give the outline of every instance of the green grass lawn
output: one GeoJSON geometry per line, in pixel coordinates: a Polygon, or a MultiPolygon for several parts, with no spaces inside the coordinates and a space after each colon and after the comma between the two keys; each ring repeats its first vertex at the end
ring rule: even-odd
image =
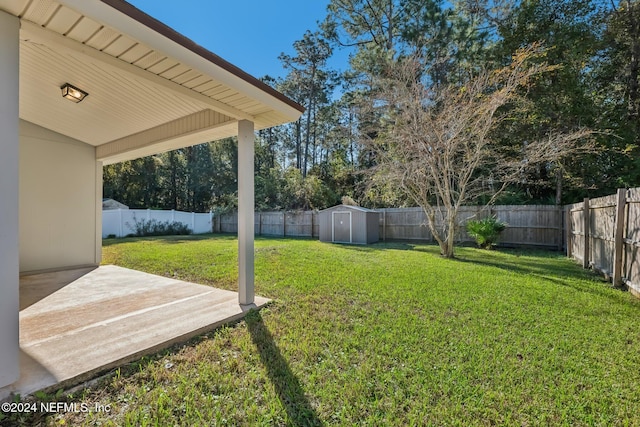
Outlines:
{"type": "MultiPolygon", "coordinates": [[[[523,251],[485,251],[469,248],[458,248],[456,260],[442,259],[436,246],[393,243],[365,246],[344,246],[297,239],[257,239],[256,244],[256,293],[276,300],[270,306],[240,322],[120,369],[94,388],[70,397],[69,401],[112,406],[111,413],[55,414],[42,421],[54,425],[323,425],[572,425],[640,425],[640,302],[629,294],[611,289],[608,284],[556,253],[523,251]]],[[[232,236],[122,239],[105,242],[103,262],[233,290],[237,276],[236,241],[232,236]]]]}

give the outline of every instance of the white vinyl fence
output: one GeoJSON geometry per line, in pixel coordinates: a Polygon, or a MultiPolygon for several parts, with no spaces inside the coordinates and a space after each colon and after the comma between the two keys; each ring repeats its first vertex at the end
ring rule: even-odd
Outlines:
{"type": "Polygon", "coordinates": [[[126,209],[118,209],[116,210],[104,210],[102,213],[102,237],[105,238],[111,235],[118,237],[122,237],[135,233],[135,226],[136,222],[155,220],[162,223],[178,221],[184,224],[195,234],[212,233],[212,213],[203,213],[183,212],[179,211],[126,209]]]}

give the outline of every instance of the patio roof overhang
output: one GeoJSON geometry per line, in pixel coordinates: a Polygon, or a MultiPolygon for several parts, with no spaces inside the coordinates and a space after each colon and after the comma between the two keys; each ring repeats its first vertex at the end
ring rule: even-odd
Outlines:
{"type": "MultiPolygon", "coordinates": [[[[260,81],[122,0],[0,0],[0,10],[20,18],[20,118],[95,146],[97,160],[108,164],[236,135],[238,120],[252,121],[257,130],[297,120],[303,111],[302,107],[260,81]],[[89,93],[88,97],[78,105],[61,98],[60,87],[67,82],[89,93]]],[[[242,31],[240,19],[238,31],[242,31]]]]}
{"type": "MultiPolygon", "coordinates": [[[[101,257],[101,225],[102,164],[108,164],[236,135],[238,139],[238,301],[243,310],[254,306],[254,131],[297,120],[303,112],[302,107],[266,85],[122,0],[0,0],[0,130],[0,260],[0,390],[19,379],[19,285],[22,214],[29,213],[37,225],[48,220],[46,213],[23,211],[20,205],[26,199],[20,178],[22,170],[38,176],[38,165],[47,161],[29,163],[29,157],[21,154],[21,120],[32,123],[51,133],[66,136],[65,141],[49,145],[56,151],[66,144],[81,146],[87,157],[75,158],[84,168],[80,177],[96,174],[82,190],[95,184],[95,195],[79,195],[63,187],[60,191],[95,214],[95,230],[82,241],[95,244],[96,252],[89,257],[99,264],[101,257]],[[61,88],[66,82],[90,94],[81,102],[76,104],[62,97],[61,88]]],[[[62,156],[49,163],[56,163],[55,174],[66,168],[62,156]]],[[[59,252],[54,238],[46,240],[48,250],[59,252]]],[[[38,148],[43,150],[49,140],[41,138],[38,148]]],[[[238,31],[244,30],[239,18],[238,31]]],[[[38,178],[44,180],[48,177],[43,173],[38,178]]],[[[75,226],[68,220],[69,231],[75,226]]]]}

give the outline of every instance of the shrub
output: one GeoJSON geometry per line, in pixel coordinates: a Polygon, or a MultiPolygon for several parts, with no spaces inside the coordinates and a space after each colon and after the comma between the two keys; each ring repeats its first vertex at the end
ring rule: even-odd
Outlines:
{"type": "Polygon", "coordinates": [[[133,235],[137,237],[148,236],[177,235],[190,235],[192,232],[186,224],[176,221],[171,222],[167,221],[163,222],[154,219],[148,220],[144,219],[138,220],[134,217],[134,227],[130,227],[135,231],[133,235]]]}
{"type": "Polygon", "coordinates": [[[477,244],[480,248],[489,249],[497,242],[500,234],[507,226],[507,224],[500,221],[495,217],[489,217],[479,220],[472,220],[467,222],[466,227],[467,232],[475,239],[477,244]]]}
{"type": "Polygon", "coordinates": [[[341,202],[343,205],[354,206],[359,206],[357,202],[351,197],[347,195],[348,196],[342,196],[341,201],[341,202]]]}

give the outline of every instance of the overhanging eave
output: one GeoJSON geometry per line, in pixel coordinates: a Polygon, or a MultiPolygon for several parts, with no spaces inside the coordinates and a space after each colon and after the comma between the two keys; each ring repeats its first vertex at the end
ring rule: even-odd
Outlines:
{"type": "Polygon", "coordinates": [[[211,110],[206,110],[193,114],[136,134],[132,135],[96,147],[96,158],[104,164],[110,164],[185,147],[203,142],[215,140],[235,135],[237,131],[234,119],[211,110]]]}

